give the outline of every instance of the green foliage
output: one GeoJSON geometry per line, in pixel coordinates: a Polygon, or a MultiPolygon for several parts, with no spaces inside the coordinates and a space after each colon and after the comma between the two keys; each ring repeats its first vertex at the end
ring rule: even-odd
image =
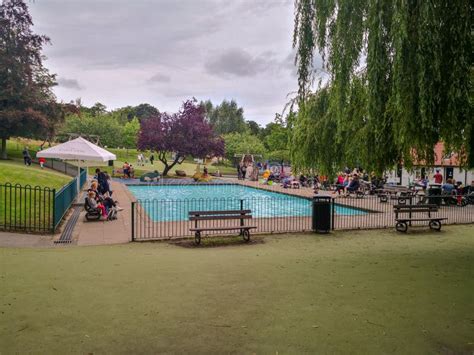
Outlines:
{"type": "Polygon", "coordinates": [[[247,129],[247,125],[244,118],[244,112],[242,107],[238,107],[237,103],[233,100],[229,101],[225,100],[219,105],[213,106],[212,102],[209,100],[205,102],[201,102],[206,111],[206,118],[218,134],[239,133],[244,133],[247,129]]]}
{"type": "Polygon", "coordinates": [[[76,114],[67,115],[64,126],[60,129],[62,134],[75,133],[85,135],[99,135],[101,144],[108,147],[121,147],[125,146],[124,127],[118,121],[114,115],[108,114],[101,114],[97,116],[94,116],[88,113],[84,113],[80,115],[76,114]]]}
{"type": "MultiPolygon", "coordinates": [[[[334,126],[334,142],[338,144],[350,137],[351,132],[365,138],[371,154],[366,154],[367,149],[359,147],[361,163],[380,172],[402,161],[407,167],[416,159],[432,162],[434,157],[433,146],[442,139],[450,149],[465,152],[470,165],[474,166],[472,139],[472,65],[473,61],[471,23],[473,7],[469,0],[450,1],[442,0],[423,1],[345,0],[295,0],[295,15],[294,44],[297,50],[296,61],[298,68],[300,107],[312,100],[309,89],[314,79],[312,67],[314,53],[317,47],[325,62],[325,68],[329,71],[331,88],[319,96],[329,95],[327,110],[327,125],[334,126]],[[361,105],[359,109],[348,108],[355,99],[361,105]],[[360,81],[365,88],[355,89],[356,81],[360,81]],[[364,132],[358,133],[358,126],[364,132]]],[[[299,131],[310,119],[300,112],[299,131]]],[[[339,153],[346,158],[354,155],[345,150],[339,153]]],[[[298,161],[313,161],[309,157],[298,161]]],[[[325,170],[331,162],[325,161],[325,170]]]]}
{"type": "Polygon", "coordinates": [[[270,160],[274,160],[282,162],[290,160],[290,153],[288,148],[289,138],[289,129],[284,126],[282,122],[272,122],[267,125],[266,128],[267,135],[265,137],[265,146],[267,150],[266,158],[270,160]]]}
{"type": "Polygon", "coordinates": [[[43,64],[44,57],[41,52],[44,45],[49,43],[49,38],[45,36],[36,34],[32,32],[33,22],[26,4],[21,0],[9,1],[0,3],[0,138],[2,142],[2,158],[6,159],[6,141],[9,137],[19,135],[26,137],[45,137],[52,126],[48,122],[48,114],[52,114],[55,121],[60,115],[56,115],[57,109],[54,95],[51,89],[55,84],[55,76],[50,74],[43,64]]]}
{"type": "Polygon", "coordinates": [[[256,136],[246,133],[230,133],[223,136],[225,143],[225,150],[226,158],[232,161],[235,154],[256,154],[265,155],[266,149],[262,141],[256,136]]]}
{"type": "Polygon", "coordinates": [[[127,148],[136,148],[138,135],[140,128],[140,124],[139,119],[135,117],[129,122],[127,122],[123,128],[123,141],[122,139],[123,145],[127,148]]]}
{"type": "Polygon", "coordinates": [[[247,126],[250,133],[256,136],[259,136],[261,132],[262,129],[258,123],[254,121],[250,120],[249,120],[247,121],[246,122],[247,126]]]}

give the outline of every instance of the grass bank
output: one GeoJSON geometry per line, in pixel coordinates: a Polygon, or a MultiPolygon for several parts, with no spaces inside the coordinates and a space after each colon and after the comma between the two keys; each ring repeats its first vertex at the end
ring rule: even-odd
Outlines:
{"type": "MultiPolygon", "coordinates": [[[[139,176],[146,172],[157,170],[161,173],[163,171],[164,165],[156,159],[153,165],[148,162],[148,163],[142,166],[137,166],[137,157],[140,152],[136,149],[105,148],[116,155],[117,159],[114,163],[115,168],[121,168],[125,161],[135,165],[136,175],[139,176]]],[[[39,149],[42,142],[28,139],[11,139],[7,141],[7,149],[9,158],[22,159],[22,152],[25,146],[29,147],[32,157],[35,157],[36,153],[39,149]]],[[[181,170],[185,171],[187,175],[192,176],[196,169],[196,164],[192,158],[188,158],[181,164],[175,166],[169,174],[171,176],[175,175],[175,170],[181,170]]],[[[228,164],[223,164],[221,165],[208,165],[209,173],[213,173],[217,170],[224,174],[231,174],[236,175],[236,171],[235,168],[228,164]]],[[[89,167],[89,173],[94,173],[96,168],[98,167],[111,173],[112,168],[105,165],[107,164],[100,164],[89,167]]],[[[148,150],[144,154],[148,159],[151,154],[148,150]]],[[[155,160],[157,155],[155,153],[155,160]]]]}
{"type": "Polygon", "coordinates": [[[289,354],[302,353],[471,353],[474,349],[474,306],[472,299],[474,288],[474,226],[447,227],[440,233],[427,232],[402,235],[391,231],[341,232],[327,236],[307,235],[266,236],[263,243],[207,248],[187,248],[161,243],[132,244],[116,246],[46,249],[0,249],[0,286],[2,290],[0,338],[0,349],[6,353],[20,352],[59,353],[75,352],[88,353],[285,353],[289,354]]]}

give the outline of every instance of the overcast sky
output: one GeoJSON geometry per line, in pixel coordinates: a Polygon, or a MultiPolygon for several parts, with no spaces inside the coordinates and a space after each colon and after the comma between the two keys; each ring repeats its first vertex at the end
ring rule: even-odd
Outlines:
{"type": "Polygon", "coordinates": [[[288,99],[287,95],[297,89],[292,47],[293,0],[84,0],[36,0],[29,3],[37,33],[46,34],[52,39],[52,45],[46,47],[44,52],[48,58],[45,63],[52,73],[57,73],[59,85],[54,89],[59,100],[69,101],[80,97],[85,105],[91,105],[98,101],[104,103],[109,109],[148,102],[163,111],[176,111],[184,99],[194,97],[200,100],[210,99],[215,103],[219,103],[224,99],[234,99],[243,107],[246,119],[264,124],[272,121],[276,112],[281,112],[288,99]]]}

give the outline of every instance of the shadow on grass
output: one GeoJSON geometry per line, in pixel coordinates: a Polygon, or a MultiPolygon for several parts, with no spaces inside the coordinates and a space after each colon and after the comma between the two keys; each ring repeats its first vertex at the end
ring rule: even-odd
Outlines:
{"type": "Polygon", "coordinates": [[[252,237],[250,241],[246,242],[242,240],[242,237],[238,236],[204,236],[201,240],[200,245],[196,245],[193,239],[186,239],[170,241],[170,244],[186,248],[197,248],[195,249],[204,248],[225,247],[240,246],[249,246],[266,243],[262,237],[252,237]]]}

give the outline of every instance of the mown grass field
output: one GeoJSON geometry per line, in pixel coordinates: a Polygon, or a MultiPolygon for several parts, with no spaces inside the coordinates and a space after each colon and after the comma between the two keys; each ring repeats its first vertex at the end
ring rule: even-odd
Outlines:
{"type": "Polygon", "coordinates": [[[30,166],[25,166],[21,160],[0,160],[0,184],[10,183],[13,185],[17,184],[24,185],[28,184],[33,187],[36,186],[59,189],[71,180],[71,177],[47,168],[41,169],[38,165],[34,164],[30,166]]]}
{"type": "Polygon", "coordinates": [[[404,235],[391,231],[340,232],[325,236],[309,234],[259,237],[259,242],[229,246],[190,248],[162,243],[129,244],[118,246],[53,248],[49,249],[0,249],[0,286],[2,297],[0,304],[0,353],[260,353],[268,354],[343,353],[380,354],[472,353],[474,349],[474,226],[451,226],[438,233],[423,231],[404,235]]]}

